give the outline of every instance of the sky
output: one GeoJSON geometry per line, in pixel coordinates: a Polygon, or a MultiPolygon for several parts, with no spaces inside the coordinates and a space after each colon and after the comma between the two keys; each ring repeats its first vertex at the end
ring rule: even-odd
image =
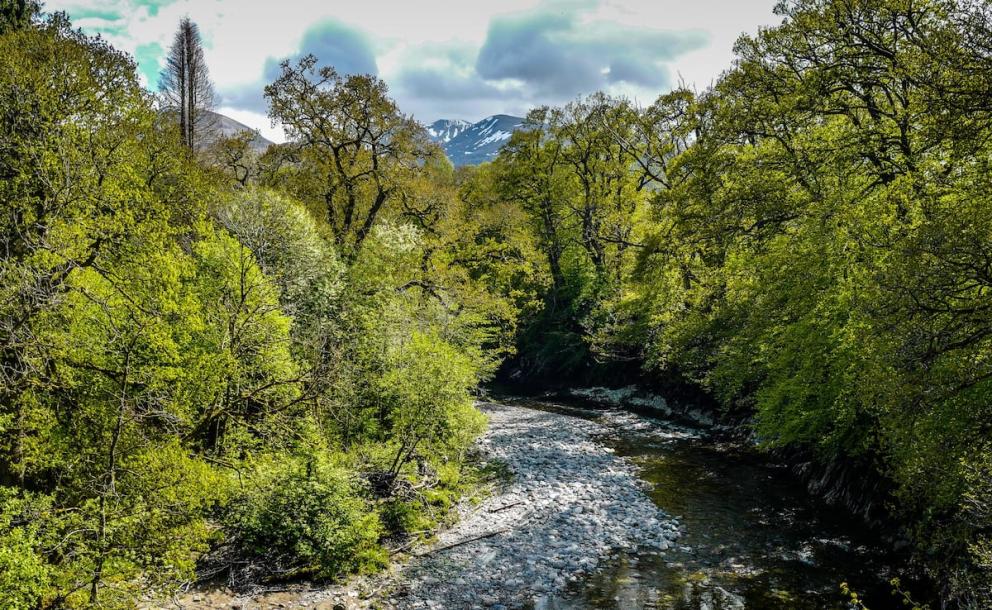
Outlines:
{"type": "Polygon", "coordinates": [[[733,63],[733,45],[738,36],[781,21],[773,13],[774,0],[448,0],[48,0],[45,11],[64,11],[87,33],[98,34],[135,57],[143,83],[154,91],[164,58],[180,19],[188,15],[202,30],[206,62],[217,93],[219,111],[254,128],[273,141],[284,141],[281,130],[270,123],[261,89],[277,75],[280,62],[311,53],[341,73],[373,73],[383,79],[402,111],[427,124],[440,118],[476,121],[493,114],[523,115],[529,109],[542,104],[558,105],[599,90],[627,97],[644,106],[679,83],[705,90],[733,63]]]}

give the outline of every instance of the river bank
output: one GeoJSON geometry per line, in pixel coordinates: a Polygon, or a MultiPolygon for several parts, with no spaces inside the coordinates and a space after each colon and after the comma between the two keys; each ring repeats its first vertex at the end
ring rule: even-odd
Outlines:
{"type": "Polygon", "coordinates": [[[608,436],[611,430],[593,421],[508,404],[484,403],[479,405],[489,418],[489,428],[477,443],[485,459],[499,461],[513,474],[507,484],[477,505],[459,505],[460,520],[451,528],[440,533],[431,544],[411,551],[411,555],[391,570],[380,575],[352,580],[348,585],[310,589],[302,585],[291,589],[238,596],[222,591],[199,591],[184,596],[172,606],[198,610],[219,607],[247,610],[275,608],[489,608],[544,607],[570,585],[593,573],[620,550],[647,549],[660,553],[677,548],[679,521],[665,514],[648,498],[646,484],[638,478],[635,466],[597,439],[608,436]]]}

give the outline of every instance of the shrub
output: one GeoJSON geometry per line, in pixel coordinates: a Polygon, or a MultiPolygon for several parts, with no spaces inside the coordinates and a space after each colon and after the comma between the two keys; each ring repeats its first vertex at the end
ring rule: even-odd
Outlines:
{"type": "Polygon", "coordinates": [[[478,381],[476,366],[467,356],[435,335],[415,331],[408,342],[395,352],[391,363],[392,367],[380,378],[381,391],[389,406],[392,434],[400,444],[390,470],[394,476],[421,451],[449,458],[458,458],[485,426],[485,419],[472,405],[470,391],[478,381]]]}
{"type": "Polygon", "coordinates": [[[382,527],[376,514],[372,512],[361,497],[350,473],[345,468],[331,465],[324,460],[312,459],[295,459],[286,464],[259,468],[249,490],[233,502],[226,516],[226,522],[242,551],[255,559],[263,560],[274,575],[291,576],[307,573],[322,578],[334,578],[351,571],[368,571],[384,565],[387,556],[379,544],[382,527]]]}

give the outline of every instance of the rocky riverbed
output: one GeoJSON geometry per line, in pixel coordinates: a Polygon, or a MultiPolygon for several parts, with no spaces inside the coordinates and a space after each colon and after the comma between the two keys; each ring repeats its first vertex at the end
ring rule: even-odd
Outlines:
{"type": "Polygon", "coordinates": [[[615,550],[649,546],[664,552],[678,537],[678,523],[660,511],[645,494],[632,466],[596,440],[596,435],[605,432],[598,423],[553,413],[499,404],[482,405],[490,420],[489,432],[479,441],[483,453],[506,464],[515,476],[506,489],[477,506],[464,509],[459,523],[439,536],[435,545],[405,566],[403,584],[393,592],[392,603],[401,608],[506,608],[532,604],[540,608],[551,594],[561,591],[568,583],[593,570],[615,550]]]}
{"type": "Polygon", "coordinates": [[[477,444],[486,458],[506,464],[513,477],[503,488],[477,505],[461,505],[459,522],[440,534],[429,546],[414,550],[409,560],[384,574],[353,581],[348,585],[315,590],[280,591],[234,598],[219,591],[186,596],[180,603],[183,608],[239,608],[245,610],[276,608],[366,608],[426,609],[543,607],[569,584],[594,571],[617,551],[650,548],[662,553],[676,544],[680,524],[652,504],[633,466],[596,439],[609,432],[603,425],[584,419],[505,404],[487,403],[478,406],[490,417],[490,427],[477,444]]]}

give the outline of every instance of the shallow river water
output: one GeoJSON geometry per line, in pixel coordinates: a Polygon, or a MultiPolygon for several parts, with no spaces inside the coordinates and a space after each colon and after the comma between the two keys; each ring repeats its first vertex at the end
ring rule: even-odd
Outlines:
{"type": "Polygon", "coordinates": [[[677,548],[661,555],[644,549],[615,556],[602,570],[571,585],[564,594],[550,600],[547,607],[565,610],[592,608],[668,608],[682,610],[772,609],[789,608],[798,610],[845,609],[852,607],[839,588],[845,581],[862,596],[872,610],[899,607],[887,581],[899,572],[900,561],[884,552],[884,546],[855,520],[809,496],[803,485],[784,468],[771,465],[751,450],[719,440],[704,430],[615,409],[595,409],[573,404],[518,399],[514,404],[596,420],[610,431],[604,442],[639,466],[642,478],[651,484],[650,498],[664,511],[678,518],[683,530],[677,548]]]}

